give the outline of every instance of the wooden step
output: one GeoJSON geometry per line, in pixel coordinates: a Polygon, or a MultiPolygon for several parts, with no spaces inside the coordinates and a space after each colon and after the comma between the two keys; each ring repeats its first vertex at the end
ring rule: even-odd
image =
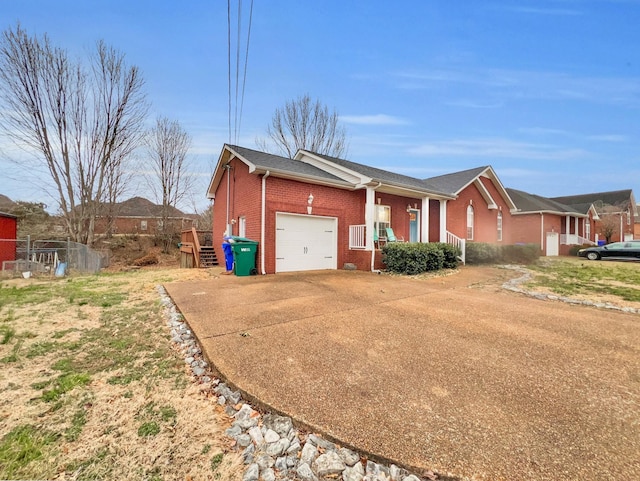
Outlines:
{"type": "Polygon", "coordinates": [[[200,249],[200,267],[211,267],[219,265],[215,251],[215,249],[211,246],[202,246],[200,249]]]}

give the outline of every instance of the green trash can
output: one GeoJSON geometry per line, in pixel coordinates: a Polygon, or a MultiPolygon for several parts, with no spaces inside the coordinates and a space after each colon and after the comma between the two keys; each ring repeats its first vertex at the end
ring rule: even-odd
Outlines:
{"type": "Polygon", "coordinates": [[[248,276],[253,274],[257,274],[256,265],[256,258],[258,242],[248,239],[234,236],[232,239],[231,246],[234,259],[234,272],[236,276],[248,276]]]}

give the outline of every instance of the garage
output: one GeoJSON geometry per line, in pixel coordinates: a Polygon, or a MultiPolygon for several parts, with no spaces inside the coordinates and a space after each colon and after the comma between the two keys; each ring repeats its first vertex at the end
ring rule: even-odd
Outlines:
{"type": "Polygon", "coordinates": [[[312,270],[337,269],[337,218],[330,217],[276,213],[276,272],[286,272],[312,270]]]}

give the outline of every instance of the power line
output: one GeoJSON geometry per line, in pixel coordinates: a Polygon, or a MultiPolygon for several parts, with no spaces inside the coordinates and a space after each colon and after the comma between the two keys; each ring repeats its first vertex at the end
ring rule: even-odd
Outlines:
{"type": "Polygon", "coordinates": [[[252,23],[253,7],[253,0],[251,0],[248,23],[242,81],[242,85],[240,85],[240,77],[242,42],[242,0],[238,0],[237,17],[237,29],[235,49],[233,53],[232,37],[231,0],[228,0],[227,4],[228,50],[228,97],[229,101],[228,110],[228,119],[229,143],[238,143],[242,118],[247,74],[250,40],[252,23]],[[232,54],[235,58],[235,79],[232,75],[233,64],[232,63],[232,54]]]}
{"type": "Polygon", "coordinates": [[[253,8],[253,0],[251,0],[247,38],[246,50],[245,57],[245,61],[243,77],[243,84],[241,98],[240,112],[240,116],[238,130],[240,130],[241,121],[242,117],[244,100],[245,88],[246,84],[247,68],[248,62],[249,50],[251,31],[252,18],[253,8]]]}

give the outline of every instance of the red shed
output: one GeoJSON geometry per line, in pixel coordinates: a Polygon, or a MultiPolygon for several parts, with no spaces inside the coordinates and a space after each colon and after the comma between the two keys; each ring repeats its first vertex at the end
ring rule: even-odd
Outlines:
{"type": "Polygon", "coordinates": [[[0,212],[0,269],[3,262],[16,260],[16,249],[17,227],[17,218],[12,215],[0,212]]]}

